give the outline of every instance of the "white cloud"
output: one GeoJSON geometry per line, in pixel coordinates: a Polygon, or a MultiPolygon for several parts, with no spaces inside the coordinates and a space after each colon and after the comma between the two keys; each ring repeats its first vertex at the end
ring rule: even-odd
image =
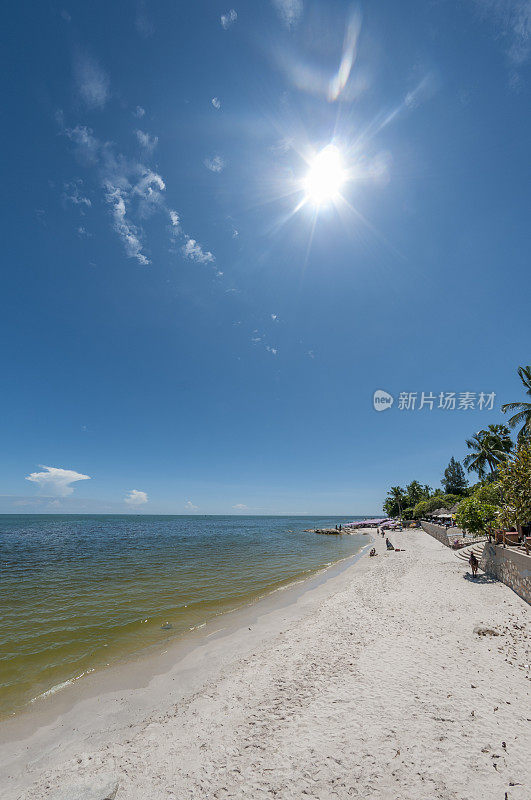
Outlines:
{"type": "Polygon", "coordinates": [[[78,151],[87,162],[96,162],[99,155],[100,143],[96,137],[94,137],[92,129],[83,125],[79,125],[73,128],[68,128],[64,129],[64,134],[78,147],[78,151]]]}
{"type": "Polygon", "coordinates": [[[130,489],[124,500],[125,503],[131,506],[139,506],[144,504],[148,502],[148,497],[146,492],[140,490],[134,489],[130,489]]]}
{"type": "Polygon", "coordinates": [[[143,118],[145,115],[145,110],[142,106],[138,105],[137,105],[135,110],[134,110],[133,114],[139,119],[143,118]]]}
{"type": "Polygon", "coordinates": [[[63,199],[67,202],[80,207],[80,209],[83,213],[83,207],[90,208],[92,204],[90,199],[82,193],[83,180],[79,179],[75,179],[64,184],[63,199]]]}
{"type": "Polygon", "coordinates": [[[207,158],[204,160],[204,164],[211,172],[219,173],[225,168],[225,162],[221,156],[217,155],[211,159],[207,158]]]}
{"type": "Polygon", "coordinates": [[[278,315],[273,313],[270,315],[272,320],[274,321],[278,319],[278,315]]]}
{"type": "Polygon", "coordinates": [[[82,238],[91,238],[92,234],[86,230],[87,229],[83,226],[78,226],[77,231],[78,235],[82,238]]]}
{"type": "Polygon", "coordinates": [[[184,503],[184,508],[189,511],[195,511],[199,510],[199,507],[195,505],[190,501],[192,500],[187,500],[185,504],[184,503]]]}
{"type": "Polygon", "coordinates": [[[248,510],[248,506],[242,503],[240,503],[232,506],[233,509],[240,511],[248,510]]]}
{"type": "Polygon", "coordinates": [[[211,252],[203,250],[200,244],[190,237],[186,237],[185,245],[182,247],[182,251],[186,258],[199,263],[209,263],[215,260],[213,255],[211,252]]]}
{"type": "Polygon", "coordinates": [[[78,53],[74,61],[74,75],[78,92],[85,106],[90,110],[98,109],[104,107],[110,95],[109,85],[110,85],[108,76],[98,63],[92,57],[85,53],[78,53]]]}
{"type": "Polygon", "coordinates": [[[134,258],[142,265],[150,265],[149,259],[144,255],[137,227],[126,218],[126,206],[123,193],[120,188],[108,183],[106,189],[105,197],[112,209],[113,223],[113,227],[115,231],[121,238],[128,256],[134,258]]]}
{"type": "Polygon", "coordinates": [[[226,14],[221,15],[220,19],[221,25],[224,30],[228,30],[235,23],[237,19],[237,13],[234,9],[230,9],[226,14]]]}
{"type": "Polygon", "coordinates": [[[148,133],[144,132],[140,130],[136,130],[135,133],[138,140],[142,147],[143,147],[149,152],[153,151],[158,143],[158,136],[152,136],[148,133]]]}
{"type": "Polygon", "coordinates": [[[168,211],[171,223],[173,229],[180,231],[180,220],[179,216],[177,212],[171,209],[168,211]]]}
{"type": "Polygon", "coordinates": [[[219,99],[217,97],[213,97],[211,101],[212,106],[216,109],[219,110],[221,107],[221,103],[219,99]]]}
{"type": "Polygon", "coordinates": [[[303,0],[273,0],[273,3],[277,10],[277,12],[285,25],[289,28],[295,27],[301,16],[303,11],[303,0]]]}
{"type": "Polygon", "coordinates": [[[65,497],[73,493],[73,489],[70,484],[79,481],[91,479],[89,475],[84,475],[75,471],[40,465],[44,472],[35,472],[28,475],[25,479],[37,484],[42,491],[58,497],[65,497]]]}
{"type": "Polygon", "coordinates": [[[266,350],[271,353],[271,354],[276,356],[278,353],[278,349],[270,346],[268,345],[266,345],[266,350]]]}
{"type": "Polygon", "coordinates": [[[64,128],[62,118],[58,120],[63,132],[76,146],[80,157],[95,167],[105,200],[109,207],[113,223],[113,228],[123,242],[126,254],[143,265],[150,265],[150,259],[144,254],[143,233],[139,223],[158,211],[168,215],[170,222],[170,234],[172,243],[180,243],[181,251],[190,260],[201,263],[215,262],[215,256],[182,229],[178,212],[168,207],[164,194],[166,187],[163,177],[145,165],[116,152],[114,143],[101,141],[95,137],[92,130],[84,125],[73,128],[64,128]]]}

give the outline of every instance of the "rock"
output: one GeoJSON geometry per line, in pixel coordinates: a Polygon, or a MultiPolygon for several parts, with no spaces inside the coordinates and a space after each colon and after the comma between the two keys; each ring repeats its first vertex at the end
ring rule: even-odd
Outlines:
{"type": "Polygon", "coordinates": [[[498,636],[501,634],[497,631],[483,626],[477,626],[473,629],[473,633],[479,636],[484,636],[488,635],[493,636],[498,636]]]}
{"type": "Polygon", "coordinates": [[[78,779],[62,787],[56,792],[50,795],[50,800],[113,800],[116,796],[119,786],[118,778],[115,775],[105,774],[100,776],[96,775],[91,778],[78,779]]]}

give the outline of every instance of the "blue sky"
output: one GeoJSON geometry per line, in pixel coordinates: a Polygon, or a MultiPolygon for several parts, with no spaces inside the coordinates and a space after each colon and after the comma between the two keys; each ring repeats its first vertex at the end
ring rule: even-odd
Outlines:
{"type": "Polygon", "coordinates": [[[250,2],[95,2],[12,4],[3,25],[4,181],[2,300],[3,383],[1,424],[0,512],[271,513],[378,514],[388,486],[418,479],[436,486],[450,457],[464,457],[464,439],[489,423],[503,421],[499,405],[522,397],[516,366],[529,363],[529,185],[531,5],[527,0],[351,3],[303,0],[250,2]],[[340,162],[335,190],[319,205],[307,186],[317,155],[331,143],[340,162]],[[395,404],[381,414],[373,409],[373,392],[391,392],[395,404]],[[456,392],[456,408],[438,408],[439,393],[456,392]],[[417,393],[416,409],[400,408],[400,392],[417,393]],[[480,392],[496,394],[492,410],[478,408],[480,392]],[[475,393],[474,408],[458,408],[463,392],[475,393]],[[418,408],[422,392],[436,396],[434,408],[418,408]]]}

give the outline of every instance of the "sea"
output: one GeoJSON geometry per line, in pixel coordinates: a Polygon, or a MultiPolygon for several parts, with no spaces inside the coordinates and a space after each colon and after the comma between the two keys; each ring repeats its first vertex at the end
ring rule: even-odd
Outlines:
{"type": "Polygon", "coordinates": [[[317,535],[304,529],[330,527],[348,520],[343,517],[83,515],[0,515],[0,717],[8,717],[98,670],[136,656],[206,624],[213,617],[258,601],[261,597],[302,580],[332,564],[355,554],[368,542],[362,534],[338,536],[317,535]]]}

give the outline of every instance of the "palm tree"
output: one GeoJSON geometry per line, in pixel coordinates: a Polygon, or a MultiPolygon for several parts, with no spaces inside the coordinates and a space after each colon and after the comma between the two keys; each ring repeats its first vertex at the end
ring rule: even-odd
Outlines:
{"type": "Polygon", "coordinates": [[[402,503],[405,498],[405,494],[403,489],[399,486],[394,486],[389,490],[389,494],[392,499],[398,504],[399,511],[399,515],[402,516],[402,503]]]}
{"type": "Polygon", "coordinates": [[[497,465],[507,460],[513,444],[507,426],[498,424],[490,424],[486,430],[481,430],[470,439],[466,441],[466,445],[472,452],[465,457],[463,461],[469,472],[476,471],[480,480],[485,478],[487,465],[493,478],[497,465]]]}
{"type": "MultiPolygon", "coordinates": [[[[520,443],[526,439],[531,438],[531,402],[515,402],[502,405],[501,409],[503,413],[510,411],[519,410],[508,421],[509,425],[513,428],[522,423],[522,427],[518,434],[518,442],[520,443]]],[[[518,374],[525,388],[527,394],[531,399],[531,366],[522,367],[518,367],[518,374]]]]}

